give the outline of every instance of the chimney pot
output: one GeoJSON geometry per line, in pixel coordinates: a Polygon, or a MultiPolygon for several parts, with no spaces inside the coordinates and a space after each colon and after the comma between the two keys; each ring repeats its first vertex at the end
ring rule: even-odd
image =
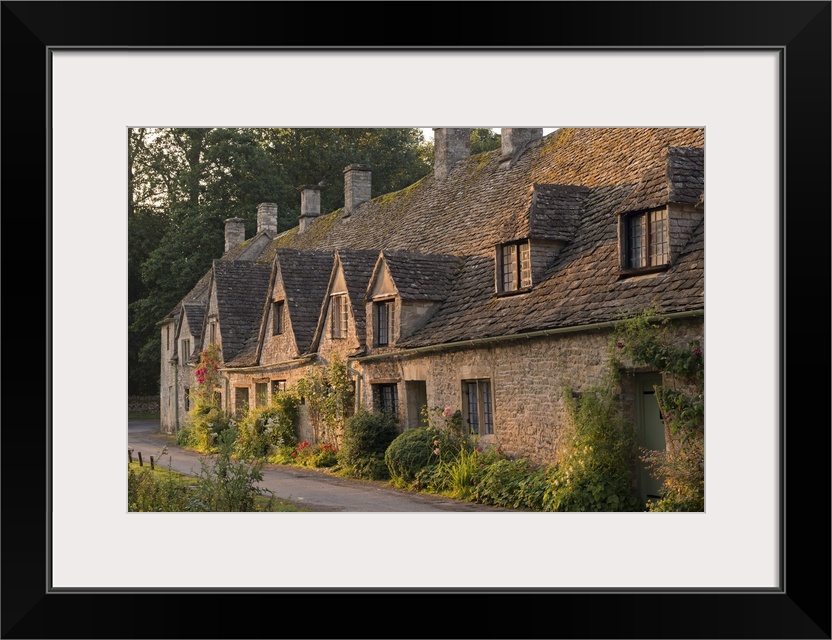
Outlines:
{"type": "Polygon", "coordinates": [[[225,220],[225,254],[241,243],[245,241],[245,219],[241,218],[230,218],[225,220]]]}
{"type": "Polygon", "coordinates": [[[344,208],[344,215],[349,216],[361,203],[369,201],[372,197],[372,171],[370,166],[365,164],[350,164],[344,170],[344,187],[345,191],[344,208]]]}
{"type": "Polygon", "coordinates": [[[277,234],[278,212],[278,205],[275,203],[259,203],[257,210],[257,232],[269,231],[274,234],[277,234]]]}
{"type": "Polygon", "coordinates": [[[466,158],[470,155],[470,128],[434,128],[434,168],[435,178],[444,179],[457,162],[466,158]]]}

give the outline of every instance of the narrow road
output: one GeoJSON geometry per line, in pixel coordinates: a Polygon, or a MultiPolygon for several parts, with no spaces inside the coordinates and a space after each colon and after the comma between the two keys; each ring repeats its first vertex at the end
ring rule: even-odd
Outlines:
{"type": "MultiPolygon", "coordinates": [[[[273,492],[276,497],[293,501],[299,505],[314,511],[341,512],[467,512],[480,511],[491,512],[508,510],[437,496],[398,490],[384,483],[354,480],[336,477],[323,471],[292,466],[266,464],[263,469],[264,479],[259,485],[273,492]]],[[[149,464],[149,459],[152,454],[155,464],[195,476],[199,471],[201,454],[178,447],[172,437],[160,433],[158,420],[129,420],[128,421],[128,447],[133,450],[133,460],[141,452],[145,464],[149,464]],[[157,460],[157,456],[165,445],[169,451],[157,460]]]]}

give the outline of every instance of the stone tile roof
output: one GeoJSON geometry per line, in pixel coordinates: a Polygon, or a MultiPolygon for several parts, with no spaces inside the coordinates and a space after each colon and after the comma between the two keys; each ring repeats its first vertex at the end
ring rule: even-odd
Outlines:
{"type": "MultiPolygon", "coordinates": [[[[334,255],[332,251],[297,250],[279,248],[276,252],[276,259],[283,284],[289,316],[299,354],[304,354],[310,349],[317,325],[324,296],[328,286],[334,255]]],[[[263,309],[261,300],[259,311],[263,309]]]]}
{"type": "Polygon", "coordinates": [[[366,343],[366,314],[364,300],[366,291],[380,252],[373,250],[362,250],[338,249],[337,256],[343,272],[352,309],[357,338],[362,348],[366,343]]]}
{"type": "Polygon", "coordinates": [[[216,292],[219,327],[222,340],[223,359],[227,362],[232,361],[248,342],[259,330],[264,301],[267,295],[271,271],[269,266],[245,261],[215,260],[213,264],[214,285],[216,292]]]}
{"type": "Polygon", "coordinates": [[[577,226],[583,215],[585,200],[591,189],[585,187],[566,185],[544,184],[535,184],[530,213],[529,236],[533,238],[569,241],[573,238],[577,226]]]}
{"type": "MultiPolygon", "coordinates": [[[[500,149],[475,155],[457,163],[445,180],[437,180],[433,174],[398,192],[378,197],[359,205],[349,218],[342,218],[338,211],[319,217],[304,234],[299,234],[297,228],[281,234],[274,240],[277,246],[313,249],[348,247],[359,249],[396,249],[414,252],[465,255],[490,255],[495,244],[528,236],[534,185],[570,185],[575,187],[636,189],[649,173],[649,182],[667,174],[667,147],[704,147],[704,129],[672,128],[576,128],[559,130],[532,144],[508,169],[500,167],[500,149]]],[[[638,197],[656,195],[651,192],[638,197]]]]}
{"type": "Polygon", "coordinates": [[[219,259],[225,260],[244,261],[254,261],[258,260],[274,238],[274,234],[268,231],[262,231],[234,247],[219,259]]]}
{"type": "MultiPolygon", "coordinates": [[[[444,181],[430,175],[403,190],[362,203],[345,219],[339,210],[319,217],[303,235],[296,228],[278,235],[252,260],[265,265],[278,256],[284,275],[290,313],[301,353],[310,345],[331,271],[333,250],[384,251],[394,280],[405,298],[442,301],[426,325],[400,345],[413,347],[614,320],[642,306],[655,305],[664,312],[698,310],[704,308],[704,223],[700,224],[683,252],[668,271],[639,278],[620,278],[616,214],[664,205],[670,202],[702,204],[704,184],[704,130],[700,128],[574,128],[559,130],[531,144],[508,168],[500,164],[500,150],[474,155],[456,164],[444,181]],[[500,297],[494,295],[494,245],[532,236],[567,241],[557,258],[529,293],[500,297]],[[456,255],[456,270],[447,255],[456,255]]],[[[255,307],[262,315],[264,297],[255,307]]],[[[348,280],[351,297],[356,294],[348,280]]]]}
{"type": "Polygon", "coordinates": [[[381,258],[386,264],[401,299],[408,300],[440,301],[446,298],[461,262],[459,257],[450,255],[422,254],[391,250],[382,250],[381,258]]]}
{"type": "Polygon", "coordinates": [[[704,148],[694,148],[672,147],[668,149],[667,171],[669,190],[668,199],[672,202],[697,204],[704,193],[704,148]]]}

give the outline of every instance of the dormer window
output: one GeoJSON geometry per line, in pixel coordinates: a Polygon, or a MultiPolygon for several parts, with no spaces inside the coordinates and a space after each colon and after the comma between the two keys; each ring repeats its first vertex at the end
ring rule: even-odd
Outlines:
{"type": "Polygon", "coordinates": [[[343,339],[347,338],[348,332],[348,315],[347,296],[342,294],[331,296],[331,337],[334,339],[343,339]]]}
{"type": "Polygon", "coordinates": [[[281,335],[284,331],[284,310],[285,302],[281,300],[282,301],[274,301],[272,307],[272,335],[281,335]]]}
{"type": "Polygon", "coordinates": [[[622,265],[625,271],[654,271],[663,269],[669,266],[670,250],[668,216],[666,208],[662,208],[629,214],[623,217],[623,222],[621,231],[622,245],[622,265]]]}
{"type": "Polygon", "coordinates": [[[388,346],[392,340],[393,320],[393,300],[373,302],[375,337],[375,346],[388,346]]]}
{"type": "Polygon", "coordinates": [[[530,289],[532,285],[531,270],[530,249],[528,239],[518,242],[506,243],[498,246],[496,258],[497,264],[497,289],[499,293],[507,293],[523,291],[530,289]]]}

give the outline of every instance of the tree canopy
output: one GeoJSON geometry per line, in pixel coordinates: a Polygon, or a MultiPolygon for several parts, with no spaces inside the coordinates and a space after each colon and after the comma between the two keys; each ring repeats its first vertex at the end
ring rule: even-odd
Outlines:
{"type": "Polygon", "coordinates": [[[278,203],[278,231],[284,231],[297,225],[300,208],[299,186],[320,183],[322,213],[343,207],[344,168],[351,163],[369,164],[373,168],[372,197],[396,191],[417,181],[431,170],[432,144],[425,141],[419,129],[315,128],[304,129],[260,128],[136,128],[128,130],[128,213],[129,393],[133,395],[158,393],[160,340],[156,325],[209,269],[212,261],[222,255],[224,247],[224,220],[235,216],[246,220],[246,238],[256,233],[256,206],[264,201],[278,203]]]}

